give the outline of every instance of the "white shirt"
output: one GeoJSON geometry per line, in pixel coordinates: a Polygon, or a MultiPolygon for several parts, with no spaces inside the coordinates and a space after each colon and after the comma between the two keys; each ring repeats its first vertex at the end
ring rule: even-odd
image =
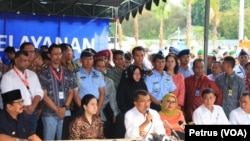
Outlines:
{"type": "MultiPolygon", "coordinates": [[[[36,73],[30,70],[26,69],[25,71],[27,74],[27,80],[29,84],[29,91],[27,88],[24,84],[20,77],[17,75],[13,69],[11,69],[3,75],[1,83],[1,87],[2,93],[3,93],[16,89],[20,89],[22,97],[23,100],[24,98],[24,105],[31,105],[32,103],[33,98],[37,95],[39,95],[41,98],[42,99],[44,95],[41,85],[36,73]]],[[[18,70],[17,70],[19,74],[23,74],[18,70]]]]}
{"type": "Polygon", "coordinates": [[[237,124],[250,125],[250,114],[249,114],[244,111],[243,110],[241,107],[239,107],[235,109],[230,112],[229,116],[229,120],[231,124],[237,124]]]}
{"type": "MultiPolygon", "coordinates": [[[[125,113],[125,127],[126,129],[125,138],[142,138],[139,134],[139,126],[146,120],[146,116],[145,116],[140,112],[138,111],[136,107],[134,107],[125,113]]],[[[156,133],[159,135],[165,135],[165,131],[163,123],[159,116],[158,112],[152,109],[149,109],[149,113],[153,116],[152,122],[147,125],[144,130],[149,133],[146,135],[150,135],[152,133],[156,133]]]]}
{"type": "Polygon", "coordinates": [[[221,106],[217,105],[215,105],[213,106],[213,110],[211,111],[207,109],[204,105],[203,103],[202,105],[197,108],[193,113],[193,122],[197,125],[201,125],[208,124],[206,125],[217,124],[229,124],[229,121],[226,116],[221,106]]]}
{"type": "Polygon", "coordinates": [[[244,67],[239,64],[240,65],[235,66],[234,69],[235,73],[241,78],[243,79],[247,76],[246,75],[244,67]]]}

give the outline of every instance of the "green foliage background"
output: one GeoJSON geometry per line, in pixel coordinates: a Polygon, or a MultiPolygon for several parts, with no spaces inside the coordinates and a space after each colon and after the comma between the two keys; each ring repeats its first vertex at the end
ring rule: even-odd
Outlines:
{"type": "MultiPolygon", "coordinates": [[[[239,0],[220,0],[220,14],[221,16],[220,23],[218,27],[218,39],[237,39],[238,37],[239,10],[239,0]]],[[[170,39],[172,34],[179,28],[184,30],[186,27],[186,8],[184,3],[182,6],[177,6],[170,3],[170,12],[168,18],[164,20],[164,36],[166,40],[170,39]]],[[[148,11],[144,8],[142,15],[138,14],[139,30],[139,39],[158,39],[159,35],[159,29],[160,21],[156,17],[152,11],[148,11]]],[[[197,0],[192,6],[192,24],[193,28],[198,27],[199,30],[194,29],[193,32],[196,32],[193,34],[199,35],[197,40],[201,40],[203,32],[204,31],[199,29],[204,25],[205,5],[205,0],[197,0]]],[[[130,14],[129,20],[124,20],[122,23],[123,35],[125,36],[134,37],[134,20],[130,14]]],[[[245,22],[244,32],[246,37],[250,38],[250,0],[245,0],[245,22]]],[[[110,24],[110,36],[114,36],[114,24],[112,21],[110,24]]],[[[210,25],[210,34],[212,28],[210,25]]]]}

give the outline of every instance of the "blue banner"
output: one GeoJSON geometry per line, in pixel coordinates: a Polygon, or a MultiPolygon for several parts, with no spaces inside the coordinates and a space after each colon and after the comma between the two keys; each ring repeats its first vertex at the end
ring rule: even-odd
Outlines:
{"type": "Polygon", "coordinates": [[[109,19],[97,19],[82,17],[55,16],[39,15],[17,14],[4,13],[0,13],[0,53],[2,57],[4,57],[2,52],[6,46],[14,46],[18,50],[20,45],[24,42],[32,42],[36,48],[40,48],[43,45],[50,45],[53,43],[61,44],[59,43],[67,43],[71,44],[74,50],[75,59],[78,58],[82,50],[86,48],[92,48],[98,51],[108,48],[109,24],[109,19]]]}

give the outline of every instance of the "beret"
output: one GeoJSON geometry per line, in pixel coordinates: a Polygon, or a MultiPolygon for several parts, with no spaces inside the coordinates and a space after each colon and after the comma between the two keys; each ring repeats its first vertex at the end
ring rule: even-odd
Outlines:
{"type": "Polygon", "coordinates": [[[109,50],[104,50],[97,52],[95,55],[95,57],[104,56],[109,56],[110,52],[109,54],[109,50]]]}
{"type": "Polygon", "coordinates": [[[169,53],[173,53],[177,55],[179,52],[180,51],[176,48],[171,46],[169,49],[169,53]]]}
{"type": "Polygon", "coordinates": [[[178,58],[183,56],[184,55],[189,55],[190,54],[190,50],[188,49],[184,49],[180,51],[177,56],[178,58]]]}
{"type": "Polygon", "coordinates": [[[242,48],[238,56],[247,55],[249,54],[244,50],[242,48]]]}

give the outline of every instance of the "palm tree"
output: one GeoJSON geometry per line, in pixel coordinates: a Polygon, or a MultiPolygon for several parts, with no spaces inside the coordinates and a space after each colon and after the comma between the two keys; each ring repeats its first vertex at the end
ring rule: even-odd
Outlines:
{"type": "Polygon", "coordinates": [[[187,6],[187,18],[186,33],[186,40],[187,48],[190,48],[191,46],[191,34],[192,20],[191,14],[192,10],[192,4],[197,0],[186,0],[187,6]]]}
{"type": "Polygon", "coordinates": [[[122,49],[122,39],[123,35],[122,26],[120,22],[118,22],[118,36],[119,42],[118,40],[119,44],[119,48],[122,49]]]}
{"type": "Polygon", "coordinates": [[[220,14],[219,10],[220,4],[220,0],[211,0],[210,3],[211,1],[210,5],[211,3],[210,10],[210,20],[212,23],[213,28],[212,33],[212,41],[213,49],[216,49],[217,45],[217,28],[220,22],[220,14]]]}
{"type": "Polygon", "coordinates": [[[157,7],[154,3],[154,6],[153,6],[151,11],[153,12],[155,17],[159,20],[160,20],[159,36],[159,46],[160,48],[164,47],[164,21],[165,20],[169,17],[170,9],[169,5],[166,2],[160,1],[158,6],[157,7]]]}
{"type": "Polygon", "coordinates": [[[138,21],[137,14],[134,19],[134,34],[135,42],[135,46],[139,45],[138,44],[139,36],[139,30],[138,21]]]}

